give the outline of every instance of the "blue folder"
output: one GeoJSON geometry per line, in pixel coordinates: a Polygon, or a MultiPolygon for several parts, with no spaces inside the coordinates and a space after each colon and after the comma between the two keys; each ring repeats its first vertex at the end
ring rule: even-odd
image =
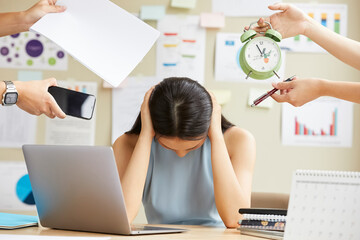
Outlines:
{"type": "Polygon", "coordinates": [[[24,215],[16,214],[4,213],[0,213],[0,229],[14,229],[28,227],[33,226],[37,226],[38,224],[38,217],[36,216],[24,215]]]}

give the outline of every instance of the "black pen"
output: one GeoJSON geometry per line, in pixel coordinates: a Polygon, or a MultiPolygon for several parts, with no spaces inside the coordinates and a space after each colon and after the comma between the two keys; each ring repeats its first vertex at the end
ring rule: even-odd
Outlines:
{"type": "MultiPolygon", "coordinates": [[[[262,95],[256,99],[254,101],[252,105],[251,106],[251,107],[255,107],[256,106],[267,98],[273,94],[278,90],[277,88],[273,88],[272,90],[262,95]]],[[[288,82],[293,80],[295,78],[295,74],[294,76],[290,77],[283,82],[288,82]]]]}

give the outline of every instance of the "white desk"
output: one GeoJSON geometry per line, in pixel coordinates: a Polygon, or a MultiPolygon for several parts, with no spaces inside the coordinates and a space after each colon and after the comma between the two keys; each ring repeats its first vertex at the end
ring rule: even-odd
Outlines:
{"type": "Polygon", "coordinates": [[[239,230],[234,229],[216,228],[212,227],[196,226],[170,225],[160,225],[158,226],[171,227],[184,228],[190,230],[184,233],[166,234],[147,235],[133,236],[128,236],[94,233],[75,231],[70,231],[50,229],[41,227],[32,227],[20,229],[12,230],[0,230],[0,234],[8,234],[27,235],[50,236],[61,236],[84,237],[111,237],[111,240],[120,239],[143,239],[150,240],[173,239],[193,239],[198,240],[202,239],[219,240],[229,239],[244,240],[264,240],[264,238],[261,238],[244,235],[240,235],[239,230]]]}

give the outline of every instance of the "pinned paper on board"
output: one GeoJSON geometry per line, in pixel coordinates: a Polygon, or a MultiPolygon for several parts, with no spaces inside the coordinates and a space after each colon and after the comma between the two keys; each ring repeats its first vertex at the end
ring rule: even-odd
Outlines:
{"type": "Polygon", "coordinates": [[[282,2],[278,0],[250,0],[252,1],[244,0],[212,0],[212,12],[224,12],[225,16],[236,17],[260,17],[269,16],[275,12],[268,9],[268,6],[272,4],[278,2],[282,2]]]}
{"type": "Polygon", "coordinates": [[[206,28],[223,28],[225,25],[225,17],[223,13],[201,13],[200,16],[200,26],[206,28]]]}
{"type": "Polygon", "coordinates": [[[241,33],[218,33],[216,40],[215,63],[215,81],[230,81],[234,82],[255,83],[264,83],[268,84],[274,82],[278,82],[284,79],[286,58],[285,57],[285,51],[281,51],[282,59],[281,67],[277,73],[280,77],[280,79],[275,76],[275,75],[268,79],[264,80],[255,80],[250,77],[246,79],[246,75],[241,68],[239,60],[239,57],[241,49],[243,45],[240,40],[241,33]]]}
{"type": "Polygon", "coordinates": [[[137,117],[140,112],[140,108],[144,98],[145,93],[153,86],[160,82],[162,80],[157,77],[130,77],[126,80],[128,84],[123,88],[112,89],[112,143],[114,143],[116,139],[127,131],[129,131],[133,125],[137,117]]]}
{"type": "Polygon", "coordinates": [[[159,32],[133,15],[129,13],[110,1],[106,0],[59,0],[55,4],[67,6],[66,12],[55,14],[46,14],[29,29],[45,36],[62,47],[65,51],[76,59],[90,70],[115,87],[119,85],[130,73],[144,57],[151,48],[159,36],[159,32]]]}
{"type": "Polygon", "coordinates": [[[171,0],[171,7],[182,8],[192,9],[196,7],[197,0],[171,0]]]}
{"type": "Polygon", "coordinates": [[[38,34],[31,32],[25,32],[19,33],[10,36],[0,37],[0,68],[30,69],[51,70],[67,70],[68,66],[68,56],[64,50],[48,39],[38,34]]]}
{"type": "MultiPolygon", "coordinates": [[[[95,107],[93,117],[89,120],[81,119],[70,116],[68,116],[64,119],[55,118],[55,119],[46,118],[46,122],[45,143],[55,145],[94,145],[95,143],[96,112],[96,105],[95,107]]],[[[58,81],[58,86],[72,90],[91,94],[97,97],[97,82],[67,81],[58,81]]]]}
{"type": "Polygon", "coordinates": [[[142,7],[141,5],[140,15],[140,19],[145,20],[159,20],[163,18],[165,16],[166,10],[164,5],[143,5],[142,7]]]}
{"type": "Polygon", "coordinates": [[[352,147],[353,129],[353,103],[335,98],[327,97],[321,97],[300,107],[294,107],[287,103],[282,104],[282,145],[301,146],[335,147],[352,147]]]}
{"type": "Polygon", "coordinates": [[[204,84],[205,58],[206,30],[199,25],[200,20],[199,16],[190,16],[166,15],[163,19],[158,22],[158,29],[161,33],[159,40],[157,42],[157,74],[160,78],[173,77],[187,77],[197,81],[201,84],[204,84]]]}
{"type": "Polygon", "coordinates": [[[0,161],[0,177],[1,175],[0,188],[1,195],[0,202],[0,210],[13,210],[32,211],[36,211],[35,203],[30,182],[26,167],[25,162],[21,161],[0,161]]]}
{"type": "Polygon", "coordinates": [[[224,105],[230,101],[231,97],[231,91],[227,90],[223,90],[215,89],[214,90],[210,90],[214,95],[218,104],[223,105],[224,105]]]}
{"type": "MultiPolygon", "coordinates": [[[[37,116],[28,113],[16,106],[11,107],[5,107],[1,109],[0,114],[0,134],[0,147],[9,148],[20,148],[24,144],[36,144],[37,120],[37,116]]],[[[17,80],[24,81],[39,80],[43,79],[43,75],[41,71],[35,71],[23,70],[18,72],[17,80]]]]}
{"type": "MultiPolygon", "coordinates": [[[[348,9],[346,4],[316,4],[298,3],[294,4],[301,9],[310,17],[320,24],[334,32],[346,37],[347,35],[347,27],[348,9]]],[[[288,51],[297,52],[308,52],[325,53],[325,50],[310,39],[303,35],[297,35],[297,36],[285,39],[282,40],[280,44],[281,48],[288,51]]]]}

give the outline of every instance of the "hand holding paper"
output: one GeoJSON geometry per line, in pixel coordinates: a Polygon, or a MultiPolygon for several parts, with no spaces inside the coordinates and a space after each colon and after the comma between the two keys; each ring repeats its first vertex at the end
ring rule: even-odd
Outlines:
{"type": "Polygon", "coordinates": [[[60,46],[76,59],[96,74],[112,85],[117,86],[124,80],[142,59],[150,49],[159,36],[159,32],[108,0],[59,0],[56,4],[66,6],[67,10],[63,13],[51,14],[46,15],[33,25],[30,29],[45,36],[60,46]]]}

